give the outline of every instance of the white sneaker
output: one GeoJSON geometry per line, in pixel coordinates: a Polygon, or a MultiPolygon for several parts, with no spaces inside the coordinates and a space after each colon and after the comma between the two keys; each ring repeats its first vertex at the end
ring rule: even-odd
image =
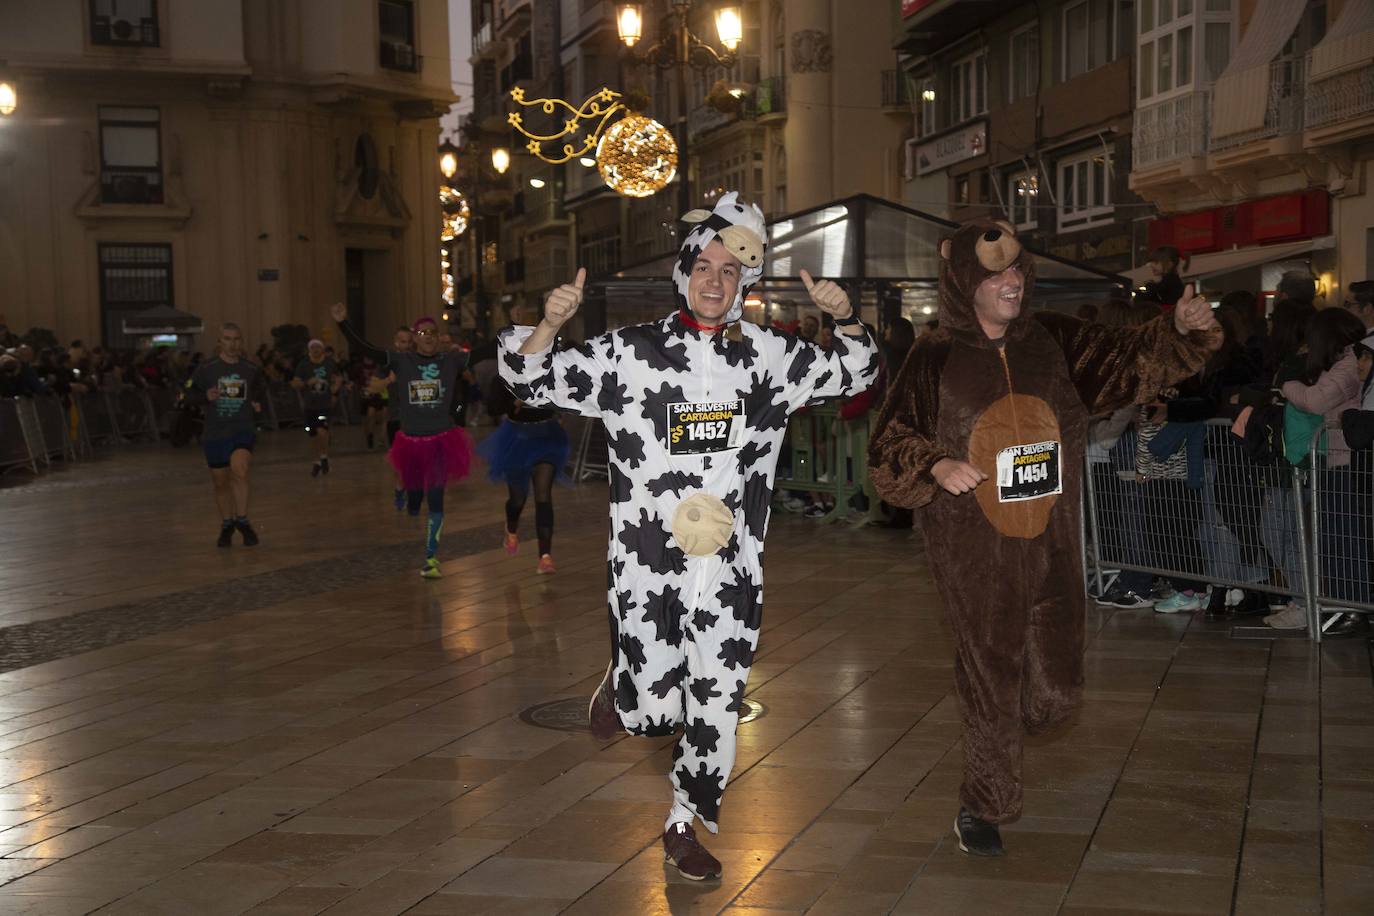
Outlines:
{"type": "Polygon", "coordinates": [[[1276,629],[1297,630],[1306,629],[1308,624],[1306,610],[1297,604],[1291,603],[1282,610],[1264,618],[1264,623],[1271,627],[1276,629]]]}
{"type": "Polygon", "coordinates": [[[797,497],[790,497],[782,503],[782,508],[789,512],[798,513],[802,512],[806,507],[806,503],[801,499],[797,497]]]}

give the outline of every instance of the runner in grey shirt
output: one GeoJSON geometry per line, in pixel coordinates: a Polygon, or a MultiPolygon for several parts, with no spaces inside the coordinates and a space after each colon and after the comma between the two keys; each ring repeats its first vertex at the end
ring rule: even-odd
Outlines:
{"type": "Polygon", "coordinates": [[[298,363],[291,384],[302,393],[305,432],[314,440],[316,457],[311,474],[315,477],[329,472],[328,449],[330,438],[329,420],[342,380],[336,362],[327,355],[323,341],[314,338],[308,342],[307,357],[298,363]]]}
{"type": "Polygon", "coordinates": [[[249,493],[249,473],[255,437],[256,415],[266,397],[265,382],[260,367],[243,357],[243,334],[235,323],[225,323],[222,328],[218,355],[203,363],[186,383],[187,401],[202,405],[205,416],[202,444],[209,468],[222,521],[217,546],[230,547],[234,530],[239,530],[245,546],[254,546],[260,541],[247,516],[249,493]]]}

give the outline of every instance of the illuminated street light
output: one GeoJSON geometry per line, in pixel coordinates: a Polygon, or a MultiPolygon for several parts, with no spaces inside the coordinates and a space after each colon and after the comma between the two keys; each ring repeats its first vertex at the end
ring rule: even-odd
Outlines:
{"type": "Polygon", "coordinates": [[[742,41],[743,35],[742,18],[740,8],[736,6],[725,6],[717,10],[715,17],[717,30],[720,42],[729,52],[734,52],[742,41]]]}
{"type": "Polygon", "coordinates": [[[508,150],[503,147],[495,147],[491,153],[491,160],[493,168],[500,174],[504,175],[510,165],[510,154],[508,150]]]}
{"type": "Polygon", "coordinates": [[[9,116],[17,109],[17,93],[16,89],[12,83],[7,82],[0,82],[0,116],[9,116]]]}
{"type": "Polygon", "coordinates": [[[531,177],[529,180],[529,185],[536,189],[541,189],[546,186],[546,182],[544,179],[536,177],[531,177]]]}
{"type": "Polygon", "coordinates": [[[447,179],[451,179],[456,174],[458,166],[458,149],[447,142],[440,146],[439,167],[441,173],[447,179]]]}
{"type": "Polygon", "coordinates": [[[616,20],[620,40],[628,47],[632,47],[642,38],[642,4],[636,3],[617,4],[616,20]]]}

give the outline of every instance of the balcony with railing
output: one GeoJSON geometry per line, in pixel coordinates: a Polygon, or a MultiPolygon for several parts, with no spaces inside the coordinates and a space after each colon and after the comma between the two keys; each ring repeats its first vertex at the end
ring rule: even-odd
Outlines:
{"type": "Polygon", "coordinates": [[[472,51],[474,59],[483,59],[488,56],[494,56],[499,44],[494,39],[493,21],[488,20],[474,31],[472,41],[472,51]]]}
{"type": "Polygon", "coordinates": [[[1315,79],[1306,86],[1304,110],[1304,125],[1307,145],[1330,144],[1374,134],[1374,62],[1366,62],[1356,67],[1339,70],[1324,78],[1315,79]]]}
{"type": "Polygon", "coordinates": [[[786,118],[785,92],[785,81],[783,76],[774,76],[760,80],[754,91],[754,109],[757,119],[763,123],[786,118]]]}
{"type": "MultiPolygon", "coordinates": [[[[1133,188],[1138,173],[1164,168],[1172,164],[1182,167],[1188,160],[1201,159],[1207,152],[1210,92],[1201,89],[1135,110],[1132,141],[1133,151],[1133,188]]],[[[1198,162],[1195,169],[1199,171],[1204,167],[1198,162]]]]}
{"type": "Polygon", "coordinates": [[[1209,138],[1208,147],[1212,156],[1210,164],[1213,168],[1255,162],[1271,156],[1293,154],[1300,151],[1304,114],[1305,80],[1305,61],[1301,58],[1288,57],[1270,62],[1265,112],[1263,125],[1253,129],[1209,138]]]}
{"type": "Polygon", "coordinates": [[[705,134],[739,121],[754,121],[768,123],[785,117],[785,104],[784,83],[782,77],[773,77],[759,81],[753,88],[736,99],[734,107],[724,110],[709,102],[698,106],[690,111],[688,117],[688,135],[695,140],[705,134]]]}

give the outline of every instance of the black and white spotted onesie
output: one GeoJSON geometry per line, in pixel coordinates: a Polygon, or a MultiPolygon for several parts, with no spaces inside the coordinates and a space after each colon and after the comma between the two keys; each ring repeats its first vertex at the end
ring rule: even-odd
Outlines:
{"type": "Polygon", "coordinates": [[[785,333],[742,322],[740,341],[692,329],[679,312],[661,321],[614,331],[569,350],[521,355],[518,351],[533,329],[516,326],[501,333],[501,374],[521,400],[540,406],[557,406],[604,420],[610,447],[609,609],[616,703],[623,724],[632,734],[665,735],[684,725],[671,776],[675,799],[673,820],[697,816],[715,833],[721,796],[735,758],[735,730],[761,623],[763,549],[777,458],[790,413],[814,400],[850,395],[868,388],[878,372],[877,350],[871,338],[836,334],[829,352],[785,333]],[[736,515],[729,545],[710,557],[689,557],[675,544],[670,527],[678,502],[700,490],[720,498],[736,515]]]}

